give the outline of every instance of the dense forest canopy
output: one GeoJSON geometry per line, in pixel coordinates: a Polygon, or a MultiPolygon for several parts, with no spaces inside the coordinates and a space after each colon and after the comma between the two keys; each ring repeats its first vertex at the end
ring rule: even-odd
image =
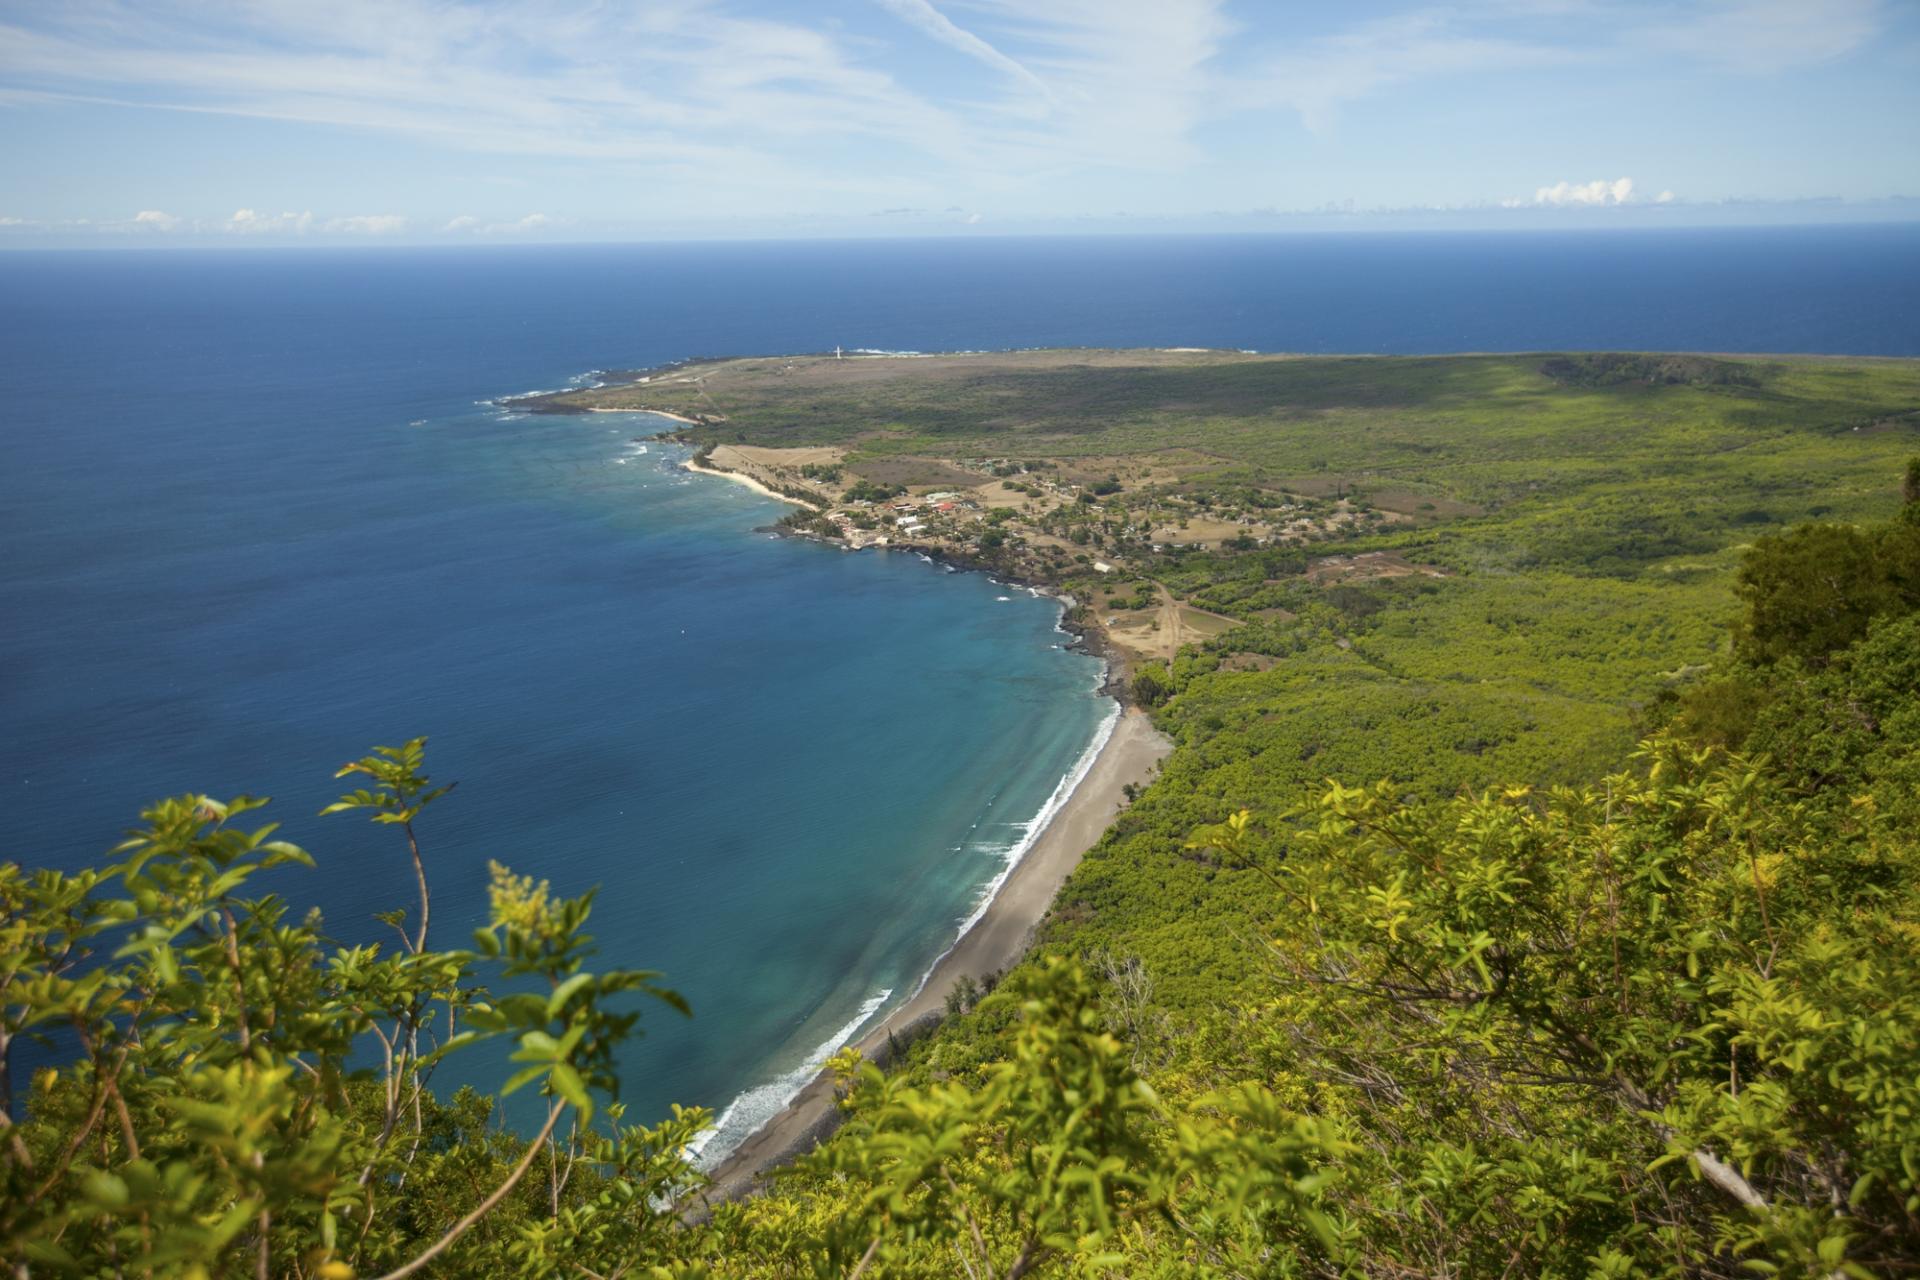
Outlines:
{"type": "MultiPolygon", "coordinates": [[[[1561,416],[1639,404],[1650,439],[1605,465],[1596,450],[1536,486],[1505,467],[1553,432],[1449,408],[1452,486],[1419,491],[1464,506],[1390,531],[1356,529],[1339,551],[1387,551],[1438,573],[1327,573],[1322,549],[1223,546],[1156,566],[1152,580],[1239,623],[1135,673],[1135,688],[1179,745],[1165,770],[1080,865],[1023,964],[881,1070],[848,1054],[838,1062],[847,1119],[838,1134],[751,1200],[709,1205],[685,1152],[705,1113],[633,1118],[617,1102],[616,1049],[644,1017],[681,1015],[660,974],[594,968],[590,905],[497,867],[488,927],[458,948],[430,928],[433,806],[459,802],[427,782],[422,742],[377,751],[342,772],[366,784],[333,807],[392,827],[401,895],[390,946],[345,946],[258,875],[295,894],[308,853],[277,840],[252,799],[168,799],[95,869],[0,868],[0,1241],[18,1274],[698,1276],[1896,1276],[1920,1259],[1920,480],[1900,399],[1911,373],[1760,367],[1753,385],[1683,361],[1669,370],[1592,361],[1561,416]],[[491,1039],[512,1047],[508,1091],[540,1096],[536,1130],[506,1132],[490,1097],[433,1091],[437,1063],[491,1039]],[[1635,509],[1628,472],[1680,441],[1710,438],[1749,460],[1679,463],[1635,509]],[[1794,423],[1793,382],[1857,398],[1852,416],[1794,423]],[[50,1044],[31,1080],[15,1080],[25,1040],[50,1044]]],[[[1193,483],[1224,502],[1262,476],[1230,470],[1193,483]]],[[[1346,368],[1283,373],[1353,398],[1346,368]]],[[[1511,361],[1442,379],[1517,379],[1511,361]]],[[[1419,373],[1379,363],[1388,393],[1419,373]]],[[[1434,427],[1401,422],[1407,449],[1434,427]]]]}

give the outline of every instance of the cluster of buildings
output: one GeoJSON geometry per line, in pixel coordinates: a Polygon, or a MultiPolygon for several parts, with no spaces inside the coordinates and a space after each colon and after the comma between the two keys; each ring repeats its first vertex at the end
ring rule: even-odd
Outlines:
{"type": "Polygon", "coordinates": [[[827,515],[850,547],[887,546],[893,537],[911,538],[937,532],[952,533],[952,528],[935,530],[929,522],[947,523],[940,518],[980,510],[979,503],[966,495],[949,491],[918,496],[905,495],[881,504],[858,500],[847,505],[851,508],[871,510],[875,515],[864,519],[849,510],[835,510],[827,515]]]}

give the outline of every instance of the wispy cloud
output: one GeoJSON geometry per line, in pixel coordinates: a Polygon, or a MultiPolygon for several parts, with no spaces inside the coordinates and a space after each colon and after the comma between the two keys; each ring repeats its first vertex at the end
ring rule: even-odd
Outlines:
{"type": "Polygon", "coordinates": [[[1242,78],[1236,97],[1244,107],[1290,106],[1316,131],[1330,128],[1340,107],[1399,85],[1431,80],[1564,68],[1636,68],[1655,56],[1677,58],[1700,67],[1765,74],[1832,60],[1866,47],[1886,24],[1887,0],[1707,0],[1684,8],[1650,0],[1482,0],[1478,3],[1421,6],[1386,17],[1371,19],[1256,59],[1254,72],[1242,78]]]}
{"type": "Polygon", "coordinates": [[[1033,168],[1043,169],[1069,163],[1090,163],[1150,170],[1173,168],[1201,157],[1194,135],[1196,126],[1219,108],[1215,60],[1231,27],[1218,0],[1058,0],[1042,6],[1018,0],[972,0],[975,25],[995,33],[1001,46],[1021,49],[1021,62],[1047,85],[1051,94],[1042,108],[1027,102],[1001,103],[992,133],[1002,153],[1025,153],[1033,168]]]}
{"type": "Polygon", "coordinates": [[[338,0],[324,7],[265,0],[215,16],[200,8],[109,0],[72,0],[31,26],[0,23],[0,63],[14,87],[45,94],[409,134],[477,150],[707,166],[763,159],[742,137],[870,135],[899,138],[956,138],[963,133],[943,113],[900,89],[885,73],[862,67],[825,36],[791,24],[726,16],[692,3],[637,10],[596,4],[562,12],[530,3],[470,8],[409,0],[338,0]]]}
{"type": "MultiPolygon", "coordinates": [[[[1831,61],[1869,46],[1888,25],[1891,0],[1707,0],[1681,8],[1656,0],[1419,0],[1385,16],[1333,6],[1284,18],[1215,0],[874,0],[843,22],[780,7],[749,12],[739,0],[658,0],[643,6],[586,0],[329,0],[253,0],[217,7],[186,0],[61,0],[61,4],[0,6],[0,108],[83,103],[246,118],[404,138],[429,150],[538,158],[531,185],[555,215],[518,218],[477,201],[397,213],[331,215],[230,207],[252,197],[244,187],[185,215],[150,209],[99,224],[157,233],[215,232],[250,235],[520,235],[554,230],[568,209],[539,179],[557,166],[670,198],[677,216],[772,207],[796,216],[896,207],[995,209],[1035,188],[1072,189],[1086,177],[1157,188],[1216,157],[1213,128],[1255,120],[1263,130],[1336,132],[1351,105],[1418,86],[1464,97],[1545,72],[1602,84],[1662,60],[1684,71],[1748,77],[1831,61]],[[929,40],[971,62],[927,56],[929,40]]],[[[1558,182],[1526,203],[1593,206],[1628,202],[1607,184],[1558,182]]],[[[394,209],[384,193],[300,192],[280,201],[394,209]]],[[[183,207],[177,191],[155,187],[133,199],[183,207]]]]}
{"type": "Polygon", "coordinates": [[[1548,40],[1532,40],[1503,33],[1491,33],[1456,9],[1425,9],[1362,23],[1260,61],[1238,88],[1238,103],[1247,108],[1282,106],[1293,108],[1311,130],[1327,131],[1341,107],[1398,85],[1434,79],[1565,66],[1591,55],[1548,40]]]}
{"type": "Polygon", "coordinates": [[[881,7],[914,26],[935,40],[1011,77],[1043,94],[1049,93],[1046,86],[1032,71],[976,35],[958,26],[926,0],[875,0],[881,7]]]}
{"type": "Polygon", "coordinates": [[[1640,46],[1672,52],[1745,71],[1763,73],[1828,61],[1844,56],[1870,42],[1882,28],[1886,7],[1881,0],[1712,0],[1651,20],[1633,36],[1640,46]]]}
{"type": "Polygon", "coordinates": [[[954,100],[912,86],[873,60],[871,43],[794,21],[736,15],[703,0],[675,0],[647,7],[502,3],[475,8],[415,0],[337,0],[325,6],[269,0],[217,12],[167,0],[71,0],[0,26],[0,91],[35,97],[227,114],[411,135],[470,150],[625,162],[693,177],[721,189],[740,181],[805,190],[896,189],[902,175],[852,174],[796,157],[795,144],[835,147],[857,138],[896,148],[931,178],[951,174],[963,180],[1125,157],[1130,139],[1151,163],[1180,148],[1208,92],[1201,70],[1221,30],[1218,0],[1070,0],[1037,9],[1007,0],[977,2],[973,27],[1001,32],[1024,46],[1019,58],[921,0],[878,0],[918,30],[1000,72],[997,84],[954,100]]]}

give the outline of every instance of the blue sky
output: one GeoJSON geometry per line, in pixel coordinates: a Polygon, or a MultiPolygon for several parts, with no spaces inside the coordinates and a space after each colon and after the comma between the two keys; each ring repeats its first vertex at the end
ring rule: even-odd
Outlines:
{"type": "Polygon", "coordinates": [[[1220,0],[829,0],[807,5],[698,0],[473,0],[0,0],[0,243],[674,238],[737,235],[871,235],[1390,225],[1520,226],[1920,217],[1920,138],[1920,7],[1911,0],[1459,0],[1455,3],[1249,3],[1220,0]]]}

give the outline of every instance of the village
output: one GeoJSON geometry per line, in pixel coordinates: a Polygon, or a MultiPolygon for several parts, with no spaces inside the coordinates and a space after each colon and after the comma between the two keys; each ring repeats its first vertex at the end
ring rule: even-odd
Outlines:
{"type": "Polygon", "coordinates": [[[742,478],[810,510],[787,522],[854,548],[897,546],[988,554],[996,558],[1022,553],[1054,571],[1111,573],[1138,565],[1145,557],[1206,551],[1308,546],[1342,539],[1409,520],[1401,513],[1377,509],[1350,495],[1319,497],[1194,482],[1193,465],[1142,463],[1135,459],[941,459],[885,456],[852,459],[847,450],[825,447],[782,448],[723,444],[702,452],[697,467],[742,478]]]}
{"type": "Polygon", "coordinates": [[[718,474],[796,504],[780,528],[854,550],[877,548],[912,551],[952,564],[988,569],[1013,581],[1060,591],[1073,604],[1085,604],[1074,621],[1125,670],[1143,661],[1169,662],[1183,645],[1212,639],[1240,621],[1181,598],[1163,583],[1164,569],[1196,556],[1277,551],[1298,572],[1322,565],[1336,578],[1390,576],[1413,569],[1372,556],[1310,555],[1308,548],[1345,541],[1408,519],[1343,495],[1320,498],[1248,488],[1226,489],[1195,480],[1183,465],[1124,459],[939,459],[920,457],[860,457],[847,450],[822,446],[790,448],[721,444],[699,452],[689,467],[718,474]]]}

